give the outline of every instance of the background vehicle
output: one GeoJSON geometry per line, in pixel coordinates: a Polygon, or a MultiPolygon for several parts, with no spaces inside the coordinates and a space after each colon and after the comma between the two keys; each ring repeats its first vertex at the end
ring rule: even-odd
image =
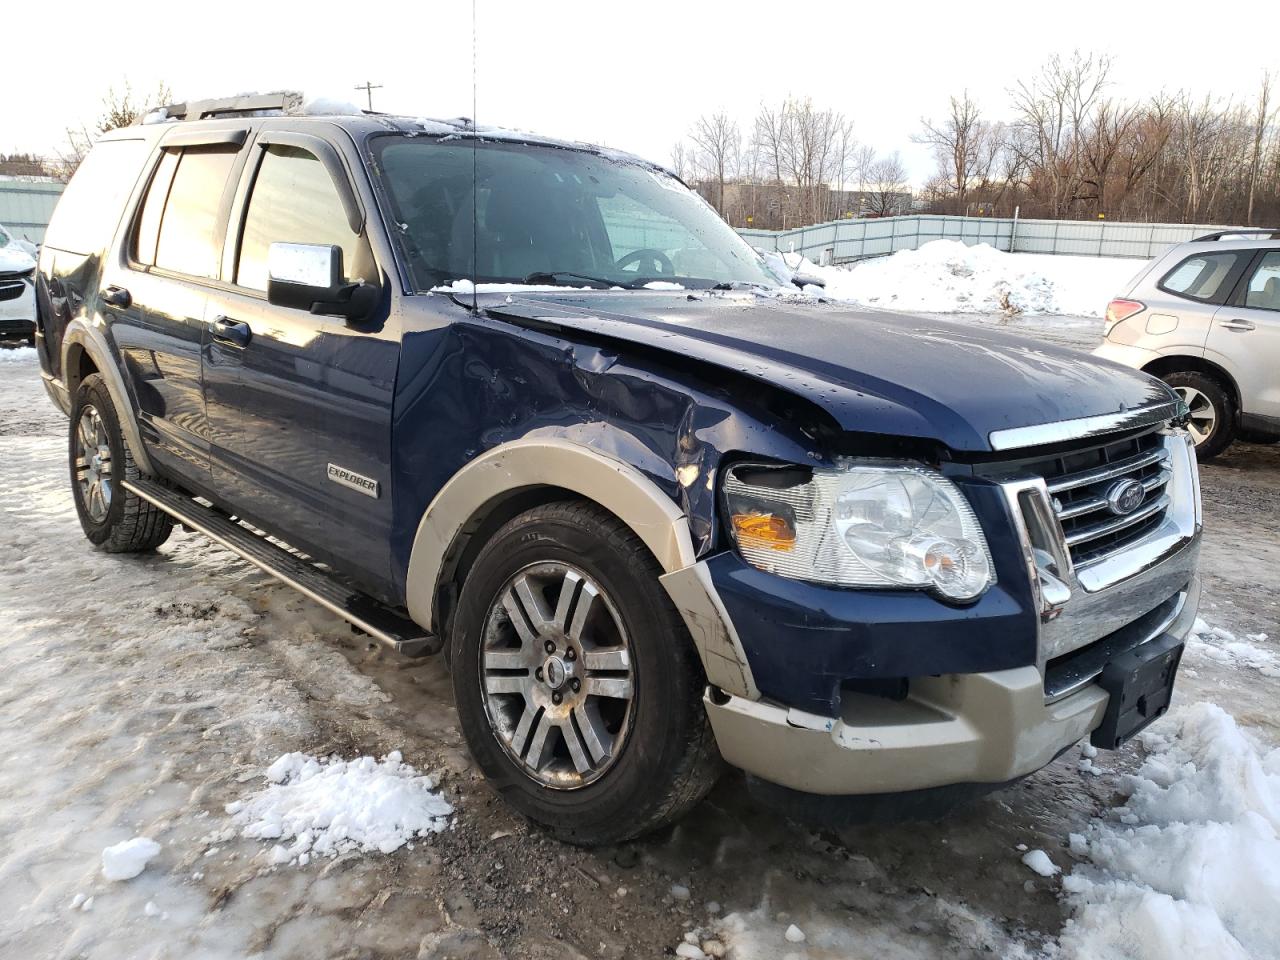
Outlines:
{"type": "Polygon", "coordinates": [[[35,344],[36,299],[33,277],[36,264],[33,246],[15,238],[0,225],[0,341],[19,340],[35,344]]]}
{"type": "Polygon", "coordinates": [[[1190,408],[1190,428],[1200,460],[1216,457],[1237,437],[1260,443],[1280,440],[1280,235],[1280,230],[1265,229],[1213,234],[1175,246],[1151,262],[1108,307],[1105,341],[1094,354],[1157,375],[1176,390],[1190,408]]]}
{"type": "Polygon", "coordinates": [[[291,117],[266,98],[167,107],[168,116],[219,118],[130,128],[100,140],[65,191],[40,254],[41,360],[50,396],[70,415],[69,456],[77,512],[88,539],[109,552],[152,550],[177,520],[232,549],[403,654],[448,653],[461,725],[479,766],[513,806],[575,843],[617,842],[678,818],[711,787],[724,760],[780,788],[829,796],[1002,783],[1034,771],[1084,736],[1112,749],[1164,712],[1198,600],[1199,499],[1194,462],[1173,394],[1155,379],[989,331],[849,310],[816,298],[782,297],[756,254],[674,176],[633,156],[506,131],[385,116],[291,117]]]}

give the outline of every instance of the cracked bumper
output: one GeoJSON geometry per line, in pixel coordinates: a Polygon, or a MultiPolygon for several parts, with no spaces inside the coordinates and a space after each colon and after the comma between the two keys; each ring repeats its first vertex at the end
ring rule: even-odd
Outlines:
{"type": "MultiPolygon", "coordinates": [[[[908,698],[896,701],[865,695],[845,695],[839,718],[830,718],[765,702],[708,694],[704,701],[723,757],[729,763],[763,779],[799,791],[830,796],[899,792],[963,783],[1003,783],[1036,771],[1101,724],[1109,695],[1094,682],[1055,702],[1046,702],[1043,677],[1035,665],[999,671],[913,679],[908,698]]],[[[1198,604],[1198,584],[1193,584],[1176,619],[1163,631],[1183,639],[1190,632],[1198,604]]]]}

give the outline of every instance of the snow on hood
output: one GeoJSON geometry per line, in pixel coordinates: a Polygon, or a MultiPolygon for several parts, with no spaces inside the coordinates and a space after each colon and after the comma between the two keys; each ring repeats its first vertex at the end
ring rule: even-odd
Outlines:
{"type": "Polygon", "coordinates": [[[14,243],[0,248],[0,273],[22,273],[32,270],[37,262],[28,254],[14,243]]]}

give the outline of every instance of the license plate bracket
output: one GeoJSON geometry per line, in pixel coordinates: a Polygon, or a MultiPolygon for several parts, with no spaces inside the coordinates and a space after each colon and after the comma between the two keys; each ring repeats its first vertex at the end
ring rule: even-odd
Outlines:
{"type": "Polygon", "coordinates": [[[1091,745],[1113,751],[1168,711],[1176,674],[1185,645],[1182,640],[1167,633],[1111,660],[1096,682],[1110,695],[1102,723],[1091,734],[1091,745]]]}

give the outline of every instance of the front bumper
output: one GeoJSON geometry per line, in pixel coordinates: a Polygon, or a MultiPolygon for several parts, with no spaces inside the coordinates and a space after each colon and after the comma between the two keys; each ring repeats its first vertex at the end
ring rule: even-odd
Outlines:
{"type": "Polygon", "coordinates": [[[35,328],[36,306],[34,288],[29,279],[10,276],[0,277],[0,340],[15,339],[30,339],[34,334],[35,328]]]}
{"type": "Polygon", "coordinates": [[[1003,590],[1020,589],[965,608],[950,608],[933,623],[893,594],[845,590],[837,598],[816,587],[763,574],[724,576],[730,562],[720,556],[704,563],[736,629],[731,630],[757,691],[724,686],[710,670],[706,707],[724,759],[760,778],[795,790],[821,794],[863,794],[905,791],[963,783],[1003,783],[1034,771],[1102,724],[1109,696],[1097,682],[1112,660],[1163,635],[1184,641],[1194,622],[1201,592],[1196,574],[1201,536],[1198,477],[1186,432],[1166,428],[1160,432],[1169,465],[1168,506],[1159,523],[1120,551],[1074,566],[1043,478],[1012,475],[996,484],[966,490],[986,527],[1003,590]],[[904,678],[906,691],[840,682],[831,697],[820,696],[837,677],[904,678]],[[974,666],[957,661],[958,654],[997,657],[1001,650],[1020,659],[974,666]],[[762,576],[795,593],[785,607],[756,581],[762,576]],[[987,497],[999,497],[1010,530],[995,522],[987,497]],[[801,696],[785,695],[780,676],[801,696]],[[822,680],[810,689],[800,684],[807,676],[822,680]],[[909,615],[895,621],[891,603],[909,615]]]}
{"type": "MultiPolygon", "coordinates": [[[[913,681],[908,698],[897,701],[866,695],[846,695],[842,700],[840,717],[833,719],[764,702],[709,692],[704,701],[722,756],[729,763],[770,782],[803,792],[826,795],[848,795],[898,792],[962,783],[1003,783],[1036,771],[1101,724],[1109,695],[1093,682],[1056,701],[1046,701],[1043,677],[1035,665],[994,672],[943,676],[913,681]]],[[[1199,581],[1194,577],[1182,592],[1174,621],[1153,626],[1153,636],[1167,633],[1184,640],[1194,623],[1199,600],[1199,581]]]]}

